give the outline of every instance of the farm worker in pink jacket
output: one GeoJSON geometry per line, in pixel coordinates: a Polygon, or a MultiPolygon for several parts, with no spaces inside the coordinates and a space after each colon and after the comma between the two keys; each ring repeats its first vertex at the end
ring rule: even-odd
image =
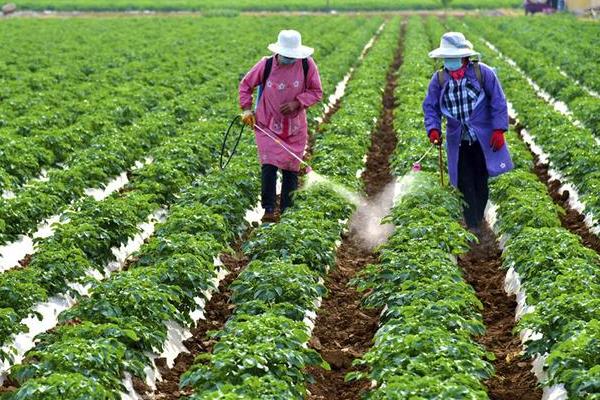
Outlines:
{"type": "MultiPolygon", "coordinates": [[[[268,49],[275,54],[260,60],[244,77],[239,86],[239,99],[244,123],[251,126],[255,125],[277,138],[298,157],[303,158],[308,138],[306,109],[322,99],[322,88],[317,66],[310,56],[314,50],[302,45],[300,32],[292,30],[283,30],[279,34],[277,43],[269,44],[268,49]],[[259,86],[256,108],[252,111],[253,91],[259,86]]],[[[262,186],[261,199],[265,214],[262,221],[269,222],[275,221],[276,201],[276,180],[278,168],[282,171],[281,213],[292,204],[292,192],[297,189],[300,162],[272,139],[255,126],[255,136],[262,168],[262,186]]]]}
{"type": "Polygon", "coordinates": [[[442,117],[447,117],[446,144],[448,160],[448,170],[451,183],[461,191],[465,199],[464,214],[466,224],[472,232],[479,234],[489,196],[488,178],[508,172],[514,167],[503,135],[508,129],[509,122],[506,98],[498,78],[493,70],[485,64],[469,60],[473,56],[480,56],[473,49],[472,44],[460,32],[449,32],[442,35],[440,47],[430,52],[429,57],[443,59],[444,68],[433,74],[423,106],[425,127],[430,141],[438,146],[442,144],[443,138],[441,133],[442,117]]]}

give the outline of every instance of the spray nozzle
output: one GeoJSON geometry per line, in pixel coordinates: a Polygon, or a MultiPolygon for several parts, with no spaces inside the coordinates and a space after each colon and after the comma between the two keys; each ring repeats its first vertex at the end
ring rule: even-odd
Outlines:
{"type": "Polygon", "coordinates": [[[306,173],[308,174],[312,172],[313,171],[311,167],[307,164],[306,165],[306,173]]]}
{"type": "Polygon", "coordinates": [[[413,162],[412,170],[413,172],[417,172],[421,171],[421,164],[419,162],[415,162],[414,164],[413,162]]]}

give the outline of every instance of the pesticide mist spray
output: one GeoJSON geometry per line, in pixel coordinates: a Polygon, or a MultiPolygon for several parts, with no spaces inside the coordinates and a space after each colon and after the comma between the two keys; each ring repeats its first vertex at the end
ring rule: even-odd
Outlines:
{"type": "Polygon", "coordinates": [[[305,187],[306,191],[317,185],[327,186],[342,198],[354,205],[356,209],[350,220],[350,233],[364,248],[371,250],[387,241],[395,227],[391,224],[382,224],[382,219],[390,213],[392,206],[411,190],[417,176],[416,171],[412,171],[390,183],[378,194],[370,198],[365,197],[330,179],[311,170],[306,175],[305,187]]]}

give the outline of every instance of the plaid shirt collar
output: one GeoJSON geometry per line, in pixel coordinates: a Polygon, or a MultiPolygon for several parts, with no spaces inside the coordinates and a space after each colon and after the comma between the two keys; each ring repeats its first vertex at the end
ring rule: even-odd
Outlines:
{"type": "Polygon", "coordinates": [[[473,141],[478,141],[475,132],[466,124],[469,120],[474,108],[480,93],[479,89],[474,86],[465,76],[459,80],[449,79],[447,87],[442,101],[444,106],[452,117],[461,122],[463,126],[462,135],[462,140],[473,141]]]}

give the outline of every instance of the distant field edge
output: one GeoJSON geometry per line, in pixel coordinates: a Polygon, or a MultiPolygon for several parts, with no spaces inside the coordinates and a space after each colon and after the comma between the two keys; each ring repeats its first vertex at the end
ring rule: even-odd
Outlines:
{"type": "MultiPolygon", "coordinates": [[[[88,12],[133,11],[150,11],[171,12],[186,11],[211,13],[250,12],[311,12],[328,13],[333,11],[338,12],[379,12],[436,10],[440,12],[444,10],[439,0],[408,0],[400,2],[389,0],[383,0],[361,1],[351,0],[340,2],[333,1],[295,0],[285,2],[272,0],[263,1],[245,0],[240,1],[194,0],[131,0],[127,1],[119,0],[26,0],[24,1],[15,1],[18,10],[25,11],[84,11],[88,12]]],[[[448,10],[488,10],[506,8],[516,8],[522,6],[522,2],[518,0],[498,0],[494,1],[478,0],[455,0],[449,2],[448,10]]]]}
{"type": "Polygon", "coordinates": [[[172,17],[183,16],[216,17],[259,16],[321,16],[328,15],[335,16],[394,15],[409,16],[413,15],[432,16],[449,16],[460,17],[469,15],[474,16],[478,15],[489,16],[510,16],[521,15],[518,10],[513,8],[491,9],[451,9],[445,10],[441,9],[371,10],[341,10],[327,11],[305,10],[243,10],[221,10],[217,12],[211,10],[155,9],[96,9],[68,10],[46,9],[31,9],[21,8],[14,13],[7,15],[0,14],[0,18],[29,17],[35,18],[104,17],[172,17]]]}

